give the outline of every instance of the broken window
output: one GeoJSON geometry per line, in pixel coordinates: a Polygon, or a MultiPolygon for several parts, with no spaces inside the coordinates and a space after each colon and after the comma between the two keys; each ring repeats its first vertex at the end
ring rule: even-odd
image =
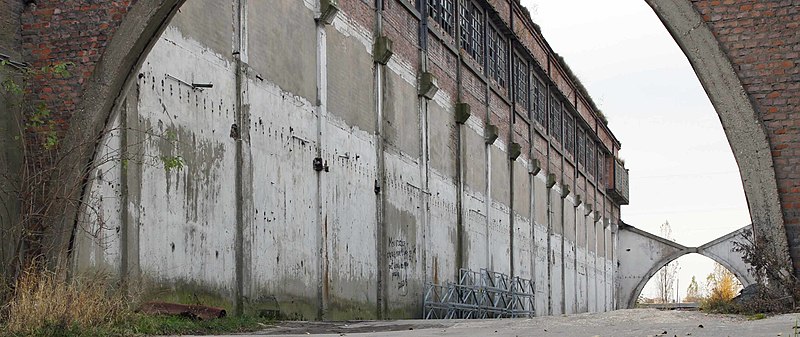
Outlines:
{"type": "Polygon", "coordinates": [[[454,36],[454,0],[427,0],[428,13],[429,17],[439,24],[439,25],[445,32],[451,36],[454,36]]]}
{"type": "Polygon", "coordinates": [[[461,41],[461,48],[477,62],[482,65],[483,57],[483,13],[475,3],[471,0],[460,0],[460,7],[461,41]]]}
{"type": "Polygon", "coordinates": [[[487,45],[488,49],[487,62],[487,73],[490,78],[496,81],[499,86],[506,88],[507,75],[506,66],[507,50],[505,41],[501,35],[497,31],[497,30],[490,26],[487,32],[487,45]]]}

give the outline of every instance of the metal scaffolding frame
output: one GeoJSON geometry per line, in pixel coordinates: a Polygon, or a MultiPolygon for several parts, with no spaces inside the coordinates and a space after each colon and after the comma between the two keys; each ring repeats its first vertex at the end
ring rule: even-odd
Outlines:
{"type": "Polygon", "coordinates": [[[425,319],[456,319],[533,317],[535,313],[534,306],[534,281],[518,277],[510,277],[505,274],[484,269],[477,271],[460,269],[458,283],[447,282],[443,285],[426,283],[425,287],[423,315],[425,319]]]}

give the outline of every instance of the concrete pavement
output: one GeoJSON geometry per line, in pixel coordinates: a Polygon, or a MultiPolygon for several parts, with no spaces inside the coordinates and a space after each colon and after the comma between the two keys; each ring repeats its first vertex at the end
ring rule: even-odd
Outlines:
{"type": "Polygon", "coordinates": [[[414,336],[418,337],[461,336],[467,337],[500,336],[589,337],[601,336],[606,337],[684,336],[733,337],[788,336],[800,336],[800,330],[796,327],[800,314],[790,314],[771,317],[759,320],[750,320],[742,316],[709,314],[693,311],[660,311],[652,309],[631,309],[604,313],[522,319],[482,320],[428,320],[377,321],[357,322],[281,322],[266,330],[243,336],[261,336],[270,335],[293,336],[414,336]]]}

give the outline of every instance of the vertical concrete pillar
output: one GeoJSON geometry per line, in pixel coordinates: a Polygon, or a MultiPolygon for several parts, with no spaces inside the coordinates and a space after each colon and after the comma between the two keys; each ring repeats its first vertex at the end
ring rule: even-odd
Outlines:
{"type": "Polygon", "coordinates": [[[253,186],[250,145],[250,110],[247,76],[247,0],[236,0],[235,33],[233,56],[236,64],[236,100],[235,119],[239,131],[236,140],[236,229],[234,246],[236,258],[236,292],[235,311],[236,315],[244,315],[244,303],[249,294],[251,259],[250,251],[251,241],[245,239],[245,235],[251,232],[252,224],[252,190],[253,186]]]}
{"type": "MultiPolygon", "coordinates": [[[[325,320],[329,303],[330,282],[329,277],[330,264],[329,251],[329,234],[327,214],[327,203],[323,201],[323,196],[328,194],[322,171],[316,171],[317,187],[316,203],[318,231],[317,246],[320,256],[318,260],[318,270],[319,280],[317,287],[318,310],[317,315],[317,320],[325,320]]],[[[323,145],[326,136],[328,92],[327,81],[327,36],[325,20],[317,20],[317,97],[318,101],[317,112],[316,158],[323,158],[323,145]]],[[[316,10],[321,11],[321,5],[318,1],[316,10]]]]}

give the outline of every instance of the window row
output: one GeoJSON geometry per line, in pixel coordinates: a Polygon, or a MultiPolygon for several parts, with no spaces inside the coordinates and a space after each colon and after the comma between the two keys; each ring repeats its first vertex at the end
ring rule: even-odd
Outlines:
{"type": "Polygon", "coordinates": [[[510,69],[512,86],[511,95],[516,104],[529,112],[531,118],[540,124],[555,140],[564,145],[565,150],[581,164],[591,176],[602,178],[604,168],[601,163],[604,157],[582,127],[576,125],[576,118],[564,108],[555,94],[551,94],[548,101],[548,89],[546,84],[533,75],[526,59],[514,53],[511,59],[511,69],[507,68],[509,57],[509,50],[506,38],[488,21],[481,7],[473,0],[425,0],[429,17],[440,26],[442,30],[451,36],[455,36],[456,13],[454,3],[458,1],[458,17],[457,22],[460,26],[461,49],[479,64],[485,66],[486,75],[501,87],[507,88],[510,69]]]}

